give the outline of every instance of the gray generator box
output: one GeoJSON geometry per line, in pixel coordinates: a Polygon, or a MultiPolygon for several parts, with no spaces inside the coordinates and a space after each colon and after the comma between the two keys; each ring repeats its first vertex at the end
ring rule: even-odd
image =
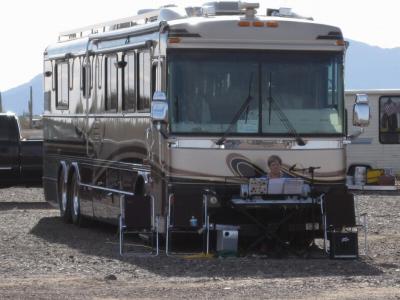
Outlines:
{"type": "Polygon", "coordinates": [[[217,252],[224,253],[234,253],[236,254],[238,246],[238,230],[230,229],[224,229],[222,230],[217,230],[217,252]]]}

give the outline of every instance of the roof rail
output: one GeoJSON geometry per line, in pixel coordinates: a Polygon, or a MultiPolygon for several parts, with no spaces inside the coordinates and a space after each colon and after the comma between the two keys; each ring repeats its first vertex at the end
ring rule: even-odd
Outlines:
{"type": "Polygon", "coordinates": [[[68,31],[60,32],[58,39],[59,42],[63,41],[67,41],[84,37],[93,34],[102,32],[106,32],[115,30],[134,26],[156,21],[158,19],[161,9],[154,9],[156,10],[147,11],[138,15],[124,18],[96,24],[68,31]]]}

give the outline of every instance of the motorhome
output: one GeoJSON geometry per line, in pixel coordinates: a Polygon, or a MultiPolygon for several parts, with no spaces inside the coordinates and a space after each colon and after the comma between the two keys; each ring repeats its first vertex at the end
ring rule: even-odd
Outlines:
{"type": "MultiPolygon", "coordinates": [[[[400,90],[390,89],[384,90],[349,90],[345,92],[345,105],[348,113],[347,118],[349,135],[356,135],[347,146],[347,166],[349,176],[354,176],[354,171],[356,167],[364,167],[368,169],[379,169],[384,171],[388,174],[395,176],[400,173],[399,147],[400,139],[400,90]],[[356,94],[364,94],[368,95],[371,111],[371,121],[370,126],[361,131],[352,125],[351,114],[353,107],[356,94]]],[[[379,188],[377,182],[370,188],[379,188]]],[[[387,186],[386,189],[396,189],[395,185],[391,187],[387,186]]],[[[368,183],[366,179],[364,183],[368,183]]]]}
{"type": "MultiPolygon", "coordinates": [[[[172,6],[143,11],[135,16],[61,33],[58,42],[46,48],[44,55],[45,112],[43,118],[45,139],[44,186],[46,199],[59,207],[64,221],[78,223],[89,217],[117,224],[122,215],[121,200],[152,198],[152,225],[157,220],[157,231],[168,239],[169,232],[194,231],[193,227],[216,229],[216,225],[237,226],[240,238],[264,234],[267,238],[294,243],[323,235],[321,201],[322,195],[345,195],[344,184],[346,172],[345,146],[343,142],[346,138],[343,78],[343,60],[346,44],[339,28],[315,22],[292,13],[290,9],[268,9],[266,14],[257,15],[257,3],[231,2],[208,2],[204,6],[183,8],[172,6]],[[293,189],[283,187],[285,182],[269,182],[272,194],[253,181],[261,195],[251,199],[249,179],[267,177],[267,160],[272,155],[278,155],[282,161],[282,171],[287,177],[298,178],[299,182],[291,182],[293,189]]],[[[138,221],[147,214],[147,210],[137,214],[138,221]]],[[[361,114],[357,120],[364,124],[361,114]]]]}

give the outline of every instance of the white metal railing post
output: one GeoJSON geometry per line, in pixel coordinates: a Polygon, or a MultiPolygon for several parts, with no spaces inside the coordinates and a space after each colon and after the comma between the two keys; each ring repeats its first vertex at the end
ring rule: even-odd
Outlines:
{"type": "Polygon", "coordinates": [[[168,198],[168,213],[167,217],[166,232],[166,244],[165,251],[167,256],[169,256],[170,238],[170,225],[171,207],[171,200],[173,196],[173,194],[170,194],[168,198]]]}
{"type": "Polygon", "coordinates": [[[124,206],[125,195],[120,195],[119,200],[120,198],[120,208],[119,227],[119,232],[120,236],[119,251],[121,256],[123,256],[123,245],[124,239],[123,232],[125,229],[125,217],[124,210],[125,204],[124,206]]]}
{"type": "Polygon", "coordinates": [[[367,215],[365,212],[362,216],[363,218],[364,235],[364,247],[365,255],[368,256],[368,250],[367,235],[368,230],[367,215]]]}

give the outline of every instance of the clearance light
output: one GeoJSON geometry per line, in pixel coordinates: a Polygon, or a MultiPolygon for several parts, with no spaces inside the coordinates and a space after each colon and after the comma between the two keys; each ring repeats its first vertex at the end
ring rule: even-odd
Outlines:
{"type": "Polygon", "coordinates": [[[343,40],[337,40],[336,43],[337,46],[345,46],[345,41],[343,40]]]}
{"type": "Polygon", "coordinates": [[[169,38],[168,39],[168,43],[172,44],[176,43],[180,43],[181,41],[182,40],[178,37],[171,37],[169,38]]]}
{"type": "Polygon", "coordinates": [[[268,21],[267,23],[266,21],[266,26],[272,28],[277,28],[279,26],[277,21],[268,21]]]}
{"type": "Polygon", "coordinates": [[[237,24],[241,27],[249,27],[250,26],[250,22],[248,21],[241,21],[237,24]]]}
{"type": "Polygon", "coordinates": [[[254,21],[253,24],[254,27],[264,27],[264,22],[256,21],[254,21]]]}

